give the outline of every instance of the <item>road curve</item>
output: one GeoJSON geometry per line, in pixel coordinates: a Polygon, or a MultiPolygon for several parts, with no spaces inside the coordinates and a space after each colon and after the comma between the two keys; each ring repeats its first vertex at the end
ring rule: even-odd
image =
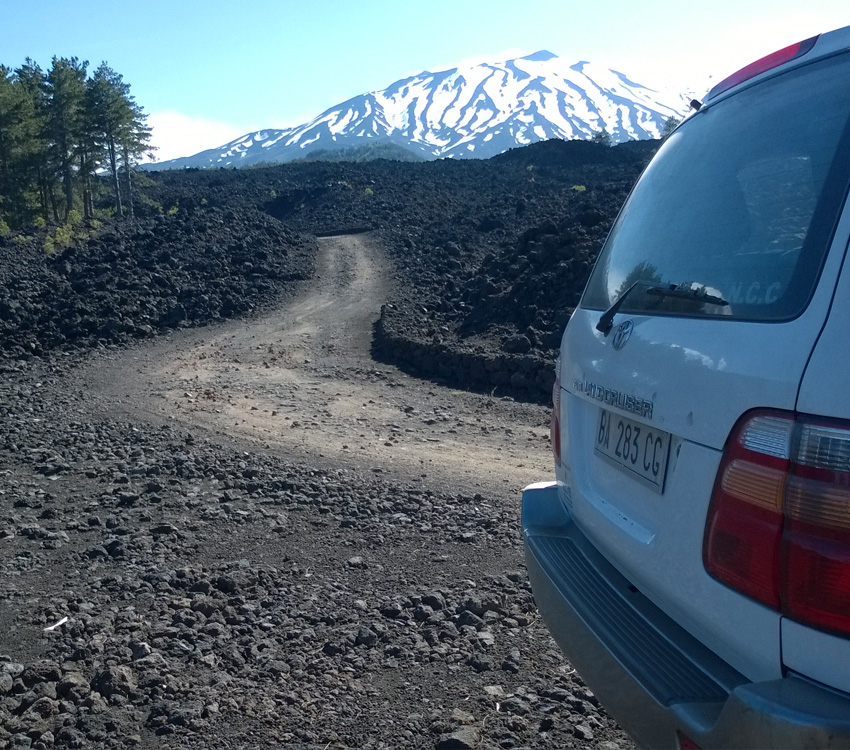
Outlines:
{"type": "Polygon", "coordinates": [[[543,407],[449,389],[407,375],[390,366],[373,362],[369,353],[373,326],[390,289],[386,259],[377,242],[367,234],[320,239],[316,275],[295,299],[278,309],[254,318],[177,333],[165,341],[128,351],[91,371],[89,377],[103,409],[121,408],[140,418],[173,420],[188,430],[194,429],[285,454],[294,460],[367,469],[463,492],[484,491],[514,497],[524,484],[551,476],[551,460],[547,445],[547,410],[543,407]]]}

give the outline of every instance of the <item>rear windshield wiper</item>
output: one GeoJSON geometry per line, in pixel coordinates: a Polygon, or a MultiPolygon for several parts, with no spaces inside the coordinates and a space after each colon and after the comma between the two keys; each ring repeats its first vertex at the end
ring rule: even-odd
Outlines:
{"type": "Polygon", "coordinates": [[[613,325],[613,319],[621,306],[625,300],[631,293],[641,282],[636,280],[626,289],[602,315],[596,325],[596,329],[607,336],[613,325]]]}
{"type": "MultiPolygon", "coordinates": [[[[689,300],[701,304],[709,304],[724,307],[730,305],[727,301],[718,296],[707,293],[704,287],[697,289],[680,285],[672,284],[668,286],[648,286],[645,290],[645,294],[662,298],[672,298],[689,300]]],[[[646,281],[636,281],[624,291],[602,315],[596,325],[596,329],[607,336],[613,326],[613,319],[626,299],[638,285],[647,286],[646,281]]]]}
{"type": "Polygon", "coordinates": [[[646,289],[646,294],[652,296],[657,296],[663,298],[673,298],[689,300],[702,304],[709,304],[719,306],[729,306],[729,302],[718,296],[707,293],[704,287],[696,289],[674,284],[665,287],[651,286],[646,289]]]}

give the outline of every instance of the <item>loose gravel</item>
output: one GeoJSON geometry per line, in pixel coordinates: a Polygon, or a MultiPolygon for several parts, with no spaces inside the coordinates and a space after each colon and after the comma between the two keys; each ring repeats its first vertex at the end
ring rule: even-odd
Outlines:
{"type": "Polygon", "coordinates": [[[90,234],[71,248],[45,256],[37,232],[0,242],[0,439],[0,748],[467,748],[562,747],[631,748],[630,742],[567,663],[539,619],[524,571],[518,527],[520,477],[545,456],[546,408],[515,402],[504,394],[531,396],[545,382],[530,370],[495,392],[456,367],[458,352],[472,368],[503,356],[541,360],[550,356],[556,319],[546,303],[506,321],[498,318],[516,294],[532,289],[531,274],[572,242],[583,250],[558,273],[581,276],[604,229],[604,217],[584,215],[580,238],[569,221],[523,238],[569,190],[574,208],[600,188],[615,173],[624,185],[633,167],[597,165],[578,183],[579,163],[525,164],[516,153],[502,165],[310,166],[236,174],[202,173],[153,178],[149,202],[168,210],[128,226],[89,227],[90,234]],[[410,342],[431,345],[453,390],[418,380],[369,358],[370,328],[346,335],[368,345],[349,351],[342,341],[305,328],[308,343],[275,353],[236,345],[270,336],[270,320],[296,320],[306,295],[326,278],[312,233],[370,228],[385,253],[388,283],[373,286],[377,324],[401,310],[381,352],[418,372],[402,352],[410,342]],[[233,404],[235,383],[252,384],[237,430],[206,420],[225,408],[221,390],[183,382],[176,398],[155,373],[159,366],[211,372],[200,355],[229,324],[245,327],[224,347],[227,403],[233,404]],[[243,375],[284,367],[327,399],[315,410],[310,397],[292,398],[287,430],[311,434],[298,444],[272,439],[251,424],[283,428],[274,407],[262,414],[271,386],[243,375]],[[480,186],[496,173],[491,189],[525,190],[494,203],[485,190],[464,209],[465,192],[435,191],[435,184],[480,186]],[[383,422],[333,411],[354,388],[383,422]],[[476,319],[474,299],[492,281],[505,301],[476,319]],[[476,451],[468,481],[451,473],[465,444],[476,451]],[[421,446],[433,469],[393,458],[421,446]],[[348,445],[337,438],[335,423],[357,431],[348,445]],[[182,365],[160,357],[182,351],[182,365]],[[520,247],[525,263],[508,259],[520,247]]]}

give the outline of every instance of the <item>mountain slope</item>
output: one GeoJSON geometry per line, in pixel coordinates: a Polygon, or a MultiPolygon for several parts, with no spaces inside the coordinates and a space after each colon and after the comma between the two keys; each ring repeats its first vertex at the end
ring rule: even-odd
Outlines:
{"type": "Polygon", "coordinates": [[[658,137],[666,119],[686,112],[688,98],[664,93],[639,85],[623,74],[585,61],[571,65],[549,52],[545,51],[495,64],[478,64],[432,73],[427,71],[398,81],[382,91],[368,92],[335,106],[303,125],[281,130],[264,130],[250,133],[220,147],[191,156],[151,165],[154,169],[170,168],[247,166],[264,162],[284,162],[304,157],[312,151],[355,147],[371,140],[397,145],[424,158],[488,158],[513,147],[548,139],[588,139],[597,131],[606,130],[615,142],[658,137]]]}

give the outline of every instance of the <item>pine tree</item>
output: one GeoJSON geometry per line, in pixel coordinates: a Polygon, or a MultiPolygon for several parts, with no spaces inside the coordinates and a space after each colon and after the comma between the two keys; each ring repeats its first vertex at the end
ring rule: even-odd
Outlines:
{"type": "Polygon", "coordinates": [[[44,71],[28,57],[24,64],[14,72],[14,84],[19,91],[23,102],[24,116],[18,125],[18,134],[21,151],[20,171],[16,177],[19,190],[27,196],[27,209],[13,219],[17,225],[31,222],[37,214],[44,222],[48,222],[51,205],[55,208],[55,180],[48,163],[48,144],[46,136],[46,83],[44,71]]]}
{"type": "Polygon", "coordinates": [[[50,153],[53,164],[61,176],[65,197],[64,215],[55,217],[57,221],[65,220],[74,207],[75,163],[78,157],[82,132],[87,61],[80,62],[77,58],[54,58],[52,66],[46,77],[47,113],[47,130],[51,143],[50,153]]]}
{"type": "Polygon", "coordinates": [[[146,116],[130,94],[130,86],[123,81],[123,77],[110,68],[106,63],[102,63],[95,71],[88,84],[89,100],[97,135],[106,150],[116,203],[116,214],[122,217],[126,209],[133,216],[131,173],[139,158],[150,151],[150,129],[145,125],[146,116]],[[122,187],[121,173],[124,178],[122,187]]]}
{"type": "Polygon", "coordinates": [[[123,216],[123,204],[120,187],[118,162],[119,156],[119,133],[123,123],[127,118],[127,108],[126,104],[129,88],[123,81],[121,76],[111,69],[106,63],[102,63],[95,71],[87,86],[88,106],[92,114],[92,123],[98,137],[105,148],[115,197],[116,213],[119,217],[123,216]]]}
{"type": "Polygon", "coordinates": [[[0,65],[0,216],[10,217],[15,224],[15,218],[23,213],[23,203],[24,185],[22,181],[22,141],[26,104],[21,88],[16,83],[11,70],[0,65]]]}
{"type": "Polygon", "coordinates": [[[130,112],[130,117],[120,132],[121,149],[123,166],[126,182],[126,196],[128,211],[131,219],[134,215],[134,209],[132,185],[132,175],[141,158],[152,153],[155,149],[150,143],[152,130],[146,123],[147,117],[140,106],[136,104],[132,97],[128,97],[130,112]]]}

